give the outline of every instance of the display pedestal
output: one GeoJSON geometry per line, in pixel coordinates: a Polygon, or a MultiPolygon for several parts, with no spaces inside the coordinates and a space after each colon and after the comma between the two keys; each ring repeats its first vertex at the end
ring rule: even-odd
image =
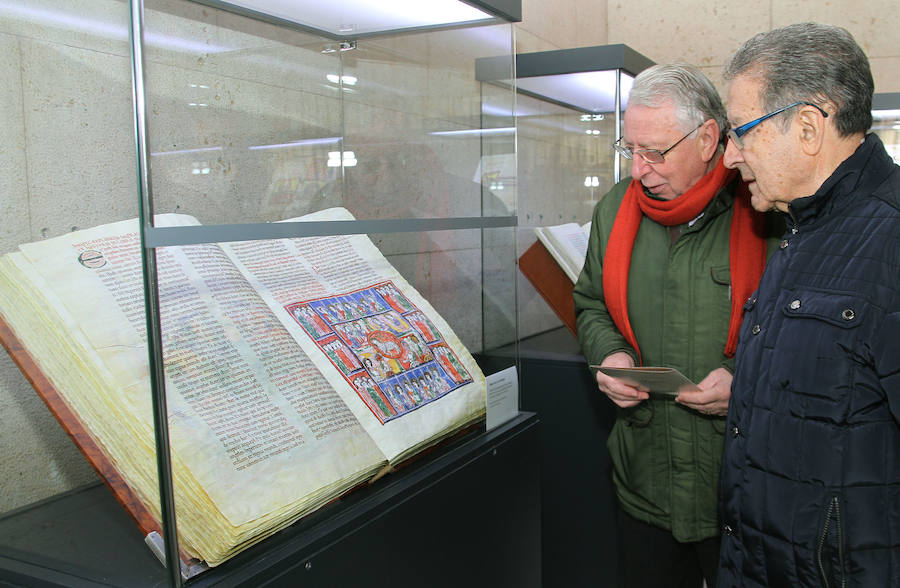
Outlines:
{"type": "MultiPolygon", "coordinates": [[[[541,570],[540,490],[538,416],[524,413],[489,432],[472,433],[433,451],[370,486],[356,490],[222,564],[188,581],[187,586],[321,587],[350,586],[387,587],[540,586],[541,570]]],[[[0,520],[0,585],[55,586],[165,586],[167,575],[144,542],[136,525],[105,486],[97,484],[9,513],[0,520]]]]}
{"type": "MultiPolygon", "coordinates": [[[[617,574],[616,500],[611,478],[611,467],[606,442],[615,419],[615,406],[597,389],[576,339],[566,328],[560,328],[520,340],[518,350],[520,361],[520,409],[537,413],[541,421],[541,484],[543,588],[568,588],[574,586],[615,587],[617,574]]],[[[516,350],[511,345],[477,358],[487,370],[513,360],[516,350]]]]}

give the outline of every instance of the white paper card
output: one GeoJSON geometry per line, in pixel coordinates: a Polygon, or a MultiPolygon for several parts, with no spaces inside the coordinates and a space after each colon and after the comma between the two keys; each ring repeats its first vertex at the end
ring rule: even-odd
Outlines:
{"type": "Polygon", "coordinates": [[[515,417],[518,413],[518,382],[516,366],[514,366],[485,377],[487,388],[486,396],[486,429],[489,430],[515,417]]]}
{"type": "Polygon", "coordinates": [[[596,365],[590,365],[592,369],[597,369],[609,376],[622,380],[627,384],[644,390],[653,395],[657,395],[676,398],[681,390],[698,390],[697,385],[676,369],[667,367],[637,367],[625,368],[603,367],[596,365]]]}

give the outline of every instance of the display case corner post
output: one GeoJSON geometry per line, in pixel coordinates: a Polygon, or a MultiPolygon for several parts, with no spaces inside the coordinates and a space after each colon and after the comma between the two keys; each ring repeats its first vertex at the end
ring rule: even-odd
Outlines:
{"type": "Polygon", "coordinates": [[[137,172],[138,177],[139,225],[144,288],[149,370],[156,444],[157,468],[159,483],[161,520],[165,562],[170,585],[176,587],[183,585],[178,544],[168,427],[168,414],[165,391],[156,258],[156,249],[145,246],[147,229],[152,229],[153,215],[148,150],[146,107],[146,94],[143,50],[144,14],[144,0],[129,0],[130,16],[130,44],[132,64],[132,83],[137,172]]]}

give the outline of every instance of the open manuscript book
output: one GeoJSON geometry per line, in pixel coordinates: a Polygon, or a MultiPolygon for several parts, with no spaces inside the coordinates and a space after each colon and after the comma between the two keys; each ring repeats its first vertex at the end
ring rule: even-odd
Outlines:
{"type": "MultiPolygon", "coordinates": [[[[366,236],[332,236],[157,248],[161,318],[177,522],[182,555],[215,566],[378,473],[483,417],[485,409],[485,380],[474,360],[439,314],[395,270],[366,236]]],[[[122,221],[31,244],[0,258],[0,313],[4,344],[62,423],[147,533],[160,516],[137,221],[122,221]]],[[[332,209],[294,220],[352,220],[345,209],[332,209]]],[[[158,216],[156,226],[197,225],[193,217],[166,214],[158,216]]]]}
{"type": "Polygon", "coordinates": [[[572,334],[576,334],[576,326],[573,294],[574,286],[583,267],[587,252],[591,222],[584,224],[570,223],[535,228],[537,239],[519,258],[519,269],[530,282],[572,334]]]}
{"type": "Polygon", "coordinates": [[[534,228],[537,237],[560,267],[574,284],[578,279],[584,264],[587,253],[591,222],[581,225],[574,223],[567,223],[559,225],[540,227],[534,228]]]}

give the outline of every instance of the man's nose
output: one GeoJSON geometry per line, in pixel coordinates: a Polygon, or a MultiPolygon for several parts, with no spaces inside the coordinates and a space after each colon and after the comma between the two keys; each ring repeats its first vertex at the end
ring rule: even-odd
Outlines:
{"type": "Polygon", "coordinates": [[[644,175],[650,171],[650,164],[639,154],[635,153],[632,158],[631,173],[632,178],[638,180],[644,175]]]}
{"type": "Polygon", "coordinates": [[[738,163],[743,162],[742,152],[731,138],[726,138],[726,142],[725,151],[723,157],[723,162],[724,166],[731,169],[735,169],[738,163]]]}

